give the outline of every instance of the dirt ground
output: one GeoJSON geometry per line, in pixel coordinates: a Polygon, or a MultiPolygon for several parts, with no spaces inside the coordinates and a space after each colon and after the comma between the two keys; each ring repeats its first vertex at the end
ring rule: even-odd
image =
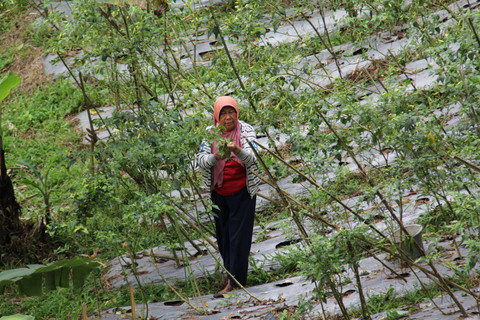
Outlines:
{"type": "MultiPolygon", "coordinates": [[[[45,75],[42,64],[42,59],[43,55],[42,48],[35,46],[31,38],[35,31],[32,25],[33,21],[40,15],[30,11],[25,13],[8,31],[0,33],[0,57],[5,56],[9,61],[12,56],[13,60],[6,64],[0,71],[0,75],[4,74],[10,71],[21,78],[21,84],[14,90],[28,94],[44,83],[52,81],[49,76],[45,75]]],[[[9,14],[9,9],[0,15],[0,20],[9,14]]]]}

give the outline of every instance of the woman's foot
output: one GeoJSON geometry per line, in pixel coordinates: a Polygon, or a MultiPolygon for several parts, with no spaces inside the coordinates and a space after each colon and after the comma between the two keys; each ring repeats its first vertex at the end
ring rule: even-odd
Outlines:
{"type": "Polygon", "coordinates": [[[226,286],[224,286],[226,287],[217,293],[222,294],[232,291],[234,288],[231,286],[230,281],[228,281],[226,286]]]}

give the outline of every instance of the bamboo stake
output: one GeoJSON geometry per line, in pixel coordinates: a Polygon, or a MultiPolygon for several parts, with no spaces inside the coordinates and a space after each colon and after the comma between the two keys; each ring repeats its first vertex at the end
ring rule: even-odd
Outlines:
{"type": "MultiPolygon", "coordinates": [[[[257,191],[256,195],[267,200],[277,206],[280,206],[281,204],[281,203],[274,199],[270,197],[265,195],[258,192],[257,191]]],[[[258,173],[252,171],[253,173],[259,177],[258,173]]]]}
{"type": "Polygon", "coordinates": [[[84,301],[82,304],[82,320],[88,320],[87,309],[86,304],[84,301]]]}
{"type": "MultiPolygon", "coordinates": [[[[140,289],[140,291],[142,295],[145,307],[145,318],[148,318],[149,308],[145,293],[142,287],[142,284],[138,275],[135,259],[136,259],[135,252],[134,252],[132,247],[128,244],[128,240],[126,240],[127,249],[128,249],[130,256],[132,273],[140,289]]],[[[135,307],[135,302],[133,298],[133,286],[129,285],[131,289],[130,293],[132,300],[132,310],[135,307]]],[[[131,311],[135,316],[135,312],[131,311]]],[[[128,239],[127,235],[125,238],[128,239]]]]}
{"type": "MultiPolygon", "coordinates": [[[[181,43],[185,51],[189,57],[192,62],[193,69],[197,80],[196,85],[201,84],[203,91],[207,96],[207,97],[211,99],[212,97],[208,91],[204,81],[199,72],[196,59],[195,58],[190,52],[186,43],[182,39],[181,43]]],[[[192,38],[197,39],[197,35],[198,27],[195,32],[195,36],[192,38]]],[[[196,45],[194,45],[195,55],[197,49],[196,45]]],[[[174,35],[178,38],[180,36],[177,34],[174,35]]],[[[173,27],[173,29],[174,34],[176,30],[173,27]]]]}
{"type": "MultiPolygon", "coordinates": [[[[378,234],[383,238],[388,238],[370,223],[363,218],[354,210],[346,205],[337,197],[329,192],[324,188],[320,186],[317,182],[310,177],[304,174],[283,159],[277,154],[276,154],[261,144],[256,141],[257,146],[258,145],[276,158],[295,172],[300,175],[317,188],[324,192],[331,198],[349,212],[351,213],[361,221],[366,224],[371,228],[378,234]]],[[[338,227],[332,225],[321,216],[315,215],[317,217],[326,224],[333,228],[337,229],[338,227]]],[[[309,209],[313,212],[313,209],[309,209]]],[[[290,195],[287,196],[291,197],[290,195]]]]}
{"type": "Polygon", "coordinates": [[[343,302],[343,298],[339,291],[338,292],[337,287],[335,284],[334,280],[332,280],[333,275],[329,274],[326,278],[331,291],[340,308],[343,315],[344,319],[349,320],[350,320],[350,315],[349,317],[348,311],[343,302]]]}
{"type": "MultiPolygon", "coordinates": [[[[325,15],[324,11],[323,6],[320,6],[320,13],[322,20],[326,37],[330,48],[333,48],[333,45],[332,45],[329,33],[326,23],[325,19],[325,15]]],[[[340,66],[338,60],[337,56],[335,53],[334,58],[339,74],[340,78],[343,79],[343,78],[340,66]]]]}
{"type": "MultiPolygon", "coordinates": [[[[173,247],[173,243],[171,238],[169,237],[168,236],[168,240],[172,246],[171,250],[170,251],[172,254],[175,260],[176,266],[179,267],[181,266],[180,260],[174,248],[173,247]]],[[[163,216],[163,214],[160,219],[162,224],[162,226],[167,234],[168,234],[168,232],[167,225],[163,216]]]]}
{"type": "MultiPolygon", "coordinates": [[[[88,96],[84,85],[82,75],[79,71],[79,80],[74,76],[73,72],[70,67],[63,58],[59,52],[57,52],[57,56],[59,57],[63,64],[66,68],[70,75],[74,80],[77,85],[81,90],[84,98],[85,107],[87,111],[91,108],[93,108],[97,114],[100,120],[112,139],[115,141],[115,137],[112,134],[109,127],[101,115],[101,113],[97,107],[92,102],[88,96]]],[[[92,124],[92,120],[89,112],[88,114],[89,118],[90,129],[94,134],[94,130],[92,124]]],[[[98,138],[95,133],[95,135],[92,139],[96,141],[98,140],[98,138]]]]}
{"type": "MultiPolygon", "coordinates": [[[[174,286],[169,283],[163,274],[158,267],[156,263],[153,263],[156,270],[158,274],[162,279],[167,286],[183,301],[196,311],[201,314],[208,314],[207,310],[204,309],[202,310],[193,304],[191,302],[188,298],[183,296],[174,286]]],[[[151,249],[152,251],[151,255],[153,255],[153,249],[151,249]]]]}
{"type": "MultiPolygon", "coordinates": [[[[133,80],[135,87],[135,91],[138,104],[138,107],[141,108],[142,106],[142,100],[143,100],[140,88],[141,88],[141,86],[139,82],[139,72],[138,74],[140,68],[138,68],[136,59],[134,60],[130,66],[129,64],[129,71],[133,78],[133,80]]],[[[130,43],[131,39],[129,27],[129,23],[128,23],[124,8],[120,7],[119,11],[121,16],[124,23],[125,30],[126,36],[126,38],[130,43]]]]}
{"type": "MultiPolygon", "coordinates": [[[[216,16],[213,10],[212,6],[209,7],[213,20],[213,21],[218,31],[218,35],[224,47],[225,52],[229,61],[230,65],[236,76],[242,90],[245,92],[246,90],[244,83],[239,74],[231,55],[224,37],[219,24],[216,18],[216,16]]],[[[250,95],[248,95],[248,98],[250,106],[251,106],[255,113],[257,113],[257,110],[255,104],[254,104],[250,95]]]]}
{"type": "MultiPolygon", "coordinates": [[[[192,220],[188,219],[182,215],[182,213],[179,208],[175,206],[175,210],[179,213],[179,217],[189,224],[190,226],[198,232],[202,234],[202,236],[205,236],[205,240],[215,249],[218,250],[218,246],[211,240],[206,236],[198,226],[194,224],[192,220]]],[[[208,230],[209,229],[205,230],[208,231],[208,230]]]]}
{"type": "MultiPolygon", "coordinates": [[[[175,216],[171,215],[172,214],[167,214],[171,224],[175,230],[177,234],[176,233],[176,237],[179,242],[180,243],[184,243],[184,239],[180,238],[182,234],[192,245],[197,251],[197,252],[201,253],[202,251],[196,243],[189,237],[187,233],[181,226],[178,222],[175,216]]],[[[188,262],[188,258],[186,261],[188,262]]]]}
{"type": "MultiPolygon", "coordinates": [[[[185,171],[185,176],[187,180],[197,196],[204,208],[207,208],[207,206],[206,202],[202,196],[202,193],[200,189],[196,183],[194,182],[192,178],[189,173],[185,171]]],[[[195,169],[192,164],[191,170],[192,168],[192,175],[195,175],[195,169]]],[[[208,229],[207,231],[213,235],[215,234],[210,230],[208,229]]],[[[193,163],[193,159],[189,159],[191,160],[191,163],[193,163]]],[[[197,218],[198,216],[198,211],[197,212],[197,218]]],[[[198,210],[197,207],[195,208],[198,210]]]]}
{"type": "Polygon", "coordinates": [[[412,267],[413,266],[409,266],[409,267],[411,271],[414,275],[424,291],[427,295],[429,299],[435,306],[443,315],[447,315],[434,300],[433,296],[430,295],[425,285],[421,280],[415,271],[412,267]]]}
{"type": "MultiPolygon", "coordinates": [[[[288,166],[293,170],[301,175],[318,188],[320,188],[328,194],[334,200],[341,205],[347,210],[353,214],[359,219],[366,224],[384,239],[389,240],[389,238],[384,234],[368,222],[363,219],[357,212],[347,206],[341,201],[333,195],[329,193],[324,189],[319,186],[316,182],[309,177],[303,174],[295,168],[282,159],[277,155],[267,148],[256,142],[257,146],[258,145],[274,156],[288,166]]],[[[400,275],[388,266],[369,249],[365,247],[363,247],[373,258],[379,262],[392,273],[398,276],[400,275]]],[[[408,255],[399,248],[399,251],[403,252],[403,255],[398,255],[395,257],[401,260],[405,260],[407,263],[411,264],[414,262],[410,259],[405,259],[408,255]]],[[[320,220],[328,226],[336,230],[339,230],[339,227],[330,223],[324,218],[320,216],[320,220]]],[[[254,172],[257,176],[265,182],[269,184],[269,181],[258,174],[254,172]]],[[[367,240],[363,238],[359,240],[362,240],[368,243],[368,245],[373,246],[376,244],[367,240]]],[[[302,207],[307,208],[312,211],[314,210],[303,204],[302,203],[302,207]]],[[[389,249],[384,249],[385,251],[390,253],[389,249]]],[[[293,200],[292,196],[285,194],[288,196],[293,200]]],[[[312,217],[317,219],[317,216],[312,217]]],[[[299,204],[299,202],[296,203],[299,204]]]]}
{"type": "MultiPolygon", "coordinates": [[[[338,59],[337,53],[333,51],[333,48],[330,42],[330,45],[328,45],[322,36],[319,31],[308,18],[307,18],[303,12],[300,12],[302,16],[313,29],[320,40],[329,53],[333,56],[339,75],[341,79],[343,79],[342,74],[342,72],[339,64],[338,59]]],[[[323,9],[322,8],[321,13],[322,19],[325,26],[325,24],[323,9]]],[[[328,32],[326,28],[326,26],[325,29],[328,36],[328,32]]]]}
{"type": "Polygon", "coordinates": [[[350,255],[349,259],[351,264],[352,269],[353,269],[356,282],[360,299],[361,305],[362,314],[362,318],[367,320],[371,320],[371,317],[368,311],[368,306],[365,297],[360,277],[359,270],[359,266],[358,262],[355,257],[355,251],[350,239],[346,239],[347,247],[348,245],[350,255]]]}
{"type": "MultiPolygon", "coordinates": [[[[353,152],[347,145],[344,140],[338,134],[336,130],[325,117],[319,108],[316,105],[317,112],[327,125],[330,130],[335,136],[342,145],[347,152],[354,161],[362,174],[370,185],[371,187],[376,187],[375,183],[371,180],[367,172],[363,166],[358,160],[353,152]]],[[[381,191],[377,189],[376,194],[380,199],[382,203],[387,209],[390,213],[391,216],[399,226],[402,231],[408,234],[408,233],[403,224],[396,215],[394,210],[391,206],[386,200],[381,191]]]]}
{"type": "MultiPolygon", "coordinates": [[[[181,237],[180,233],[179,232],[183,234],[185,237],[185,233],[184,233],[175,219],[169,215],[170,220],[177,234],[177,236],[176,234],[178,240],[182,245],[182,250],[184,253],[184,258],[183,256],[186,265],[185,268],[185,278],[188,279],[192,279],[197,295],[201,299],[201,294],[197,284],[197,282],[194,275],[193,269],[191,269],[190,261],[185,257],[189,256],[185,246],[185,242],[181,237]],[[190,278],[187,274],[187,269],[190,270],[190,278]]],[[[200,253],[201,251],[199,247],[194,245],[197,249],[200,253]]],[[[187,239],[189,239],[190,240],[188,236],[187,239]]]]}
{"type": "MultiPolygon", "coordinates": [[[[367,181],[372,187],[376,186],[370,178],[364,168],[357,159],[352,150],[347,146],[343,140],[325,117],[317,106],[317,112],[337,138],[347,152],[352,158],[357,165],[361,172],[365,177],[367,181]]],[[[445,291],[452,299],[455,303],[459,309],[463,316],[467,316],[466,311],[458,300],[454,295],[448,286],[445,280],[439,273],[433,263],[429,262],[428,264],[432,270],[432,274],[439,280],[442,285],[442,287],[445,291]]],[[[382,203],[387,209],[390,212],[391,216],[399,226],[401,231],[408,235],[408,233],[404,226],[402,221],[396,216],[393,209],[378,188],[376,194],[380,199],[382,203]]],[[[407,258],[407,261],[412,260],[404,251],[399,248],[399,252],[407,258]]],[[[414,244],[419,251],[425,253],[423,249],[414,240],[414,244]]]]}
{"type": "Polygon", "coordinates": [[[289,202],[281,188],[278,185],[276,180],[270,172],[268,168],[263,161],[263,160],[259,155],[256,149],[252,144],[252,142],[247,139],[247,141],[260,163],[272,182],[274,187],[280,196],[285,206],[289,211],[301,234],[304,241],[309,245],[311,243],[308,239],[308,235],[304,227],[300,221],[297,215],[293,210],[289,202]]]}
{"type": "Polygon", "coordinates": [[[129,291],[131,303],[131,308],[132,320],[136,320],[136,304],[134,296],[134,290],[133,286],[130,285],[129,287],[129,291]]]}

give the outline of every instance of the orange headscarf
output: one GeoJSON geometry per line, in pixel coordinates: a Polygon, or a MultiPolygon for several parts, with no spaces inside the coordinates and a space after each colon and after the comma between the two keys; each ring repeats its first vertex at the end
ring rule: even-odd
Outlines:
{"type": "Polygon", "coordinates": [[[236,101],[231,97],[229,96],[224,96],[217,98],[214,104],[214,125],[216,125],[219,121],[220,113],[223,108],[227,106],[230,106],[234,108],[237,114],[237,119],[238,121],[239,111],[236,101]]]}

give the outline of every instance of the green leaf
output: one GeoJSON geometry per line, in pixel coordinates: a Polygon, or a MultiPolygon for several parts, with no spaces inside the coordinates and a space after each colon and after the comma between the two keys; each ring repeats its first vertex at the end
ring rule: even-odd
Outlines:
{"type": "Polygon", "coordinates": [[[43,279],[45,276],[45,286],[46,290],[50,291],[60,287],[68,288],[70,285],[70,271],[72,268],[73,285],[76,289],[80,288],[83,284],[88,274],[93,270],[99,267],[100,263],[84,258],[77,257],[69,260],[62,260],[46,265],[35,264],[27,266],[23,268],[8,270],[0,272],[0,293],[6,285],[17,283],[19,291],[29,296],[37,296],[42,294],[43,279]]]}
{"type": "Polygon", "coordinates": [[[45,289],[48,291],[52,291],[56,289],[55,276],[55,271],[45,272],[45,289]]]}
{"type": "Polygon", "coordinates": [[[42,175],[38,167],[29,161],[24,159],[17,162],[20,165],[26,166],[38,179],[42,179],[42,175]]]}
{"type": "Polygon", "coordinates": [[[31,277],[25,278],[19,281],[19,285],[20,291],[28,296],[41,296],[42,292],[42,274],[38,273],[35,273],[30,276],[31,277]]]}
{"type": "Polygon", "coordinates": [[[21,178],[19,182],[24,183],[22,184],[28,185],[35,188],[41,192],[43,191],[42,187],[37,183],[32,180],[25,178],[21,178]]]}
{"type": "Polygon", "coordinates": [[[276,21],[273,21],[273,30],[275,33],[278,29],[280,24],[278,20],[274,20],[276,21]]]}
{"type": "Polygon", "coordinates": [[[55,283],[56,281],[57,286],[64,288],[69,288],[70,284],[69,280],[70,280],[69,276],[70,272],[70,268],[68,267],[60,269],[56,272],[55,279],[56,277],[55,283]]]}
{"type": "Polygon", "coordinates": [[[84,266],[80,267],[76,267],[72,268],[72,270],[73,286],[74,290],[79,290],[83,285],[87,277],[91,270],[90,270],[84,266]]]}
{"type": "Polygon", "coordinates": [[[0,273],[0,286],[17,281],[26,276],[32,275],[31,274],[35,271],[28,268],[19,268],[17,269],[7,270],[0,273]]]}
{"type": "Polygon", "coordinates": [[[14,315],[6,316],[2,316],[0,319],[1,320],[32,320],[36,319],[32,316],[26,315],[16,314],[14,315]]]}
{"type": "Polygon", "coordinates": [[[0,272],[0,287],[3,287],[8,284],[14,283],[20,280],[33,274],[37,270],[43,266],[41,265],[28,265],[27,267],[3,271],[4,272],[0,272]]]}
{"type": "Polygon", "coordinates": [[[0,102],[4,100],[8,95],[10,93],[11,89],[15,88],[20,82],[20,78],[14,74],[10,72],[9,72],[6,77],[3,78],[0,82],[0,102]]]}
{"type": "Polygon", "coordinates": [[[214,38],[218,38],[219,32],[220,34],[218,26],[214,26],[210,31],[209,29],[209,35],[213,34],[216,37],[214,38]]]}
{"type": "Polygon", "coordinates": [[[173,179],[172,182],[172,188],[176,190],[180,190],[181,188],[181,182],[177,179],[173,179]]]}

